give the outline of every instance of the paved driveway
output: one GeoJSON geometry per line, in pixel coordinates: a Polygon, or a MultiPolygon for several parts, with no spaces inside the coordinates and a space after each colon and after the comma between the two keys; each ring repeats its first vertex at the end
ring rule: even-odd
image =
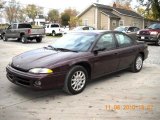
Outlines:
{"type": "Polygon", "coordinates": [[[66,94],[60,89],[54,90],[38,91],[34,91],[17,86],[8,81],[6,77],[5,67],[11,60],[12,57],[25,51],[45,46],[54,42],[57,38],[46,37],[41,44],[33,43],[24,44],[13,41],[4,42],[0,40],[0,99],[0,120],[64,120],[159,120],[160,116],[160,77],[160,47],[155,46],[151,45],[149,47],[150,54],[148,60],[145,61],[144,66],[141,72],[137,73],[132,73],[128,71],[123,71],[92,81],[94,82],[89,83],[85,90],[80,94],[71,96],[66,94]]]}

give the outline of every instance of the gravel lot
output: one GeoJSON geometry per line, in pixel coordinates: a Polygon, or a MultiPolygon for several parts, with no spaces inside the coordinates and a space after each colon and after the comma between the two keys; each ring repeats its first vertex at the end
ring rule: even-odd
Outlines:
{"type": "Polygon", "coordinates": [[[149,58],[145,61],[144,66],[141,72],[137,73],[132,73],[128,71],[123,71],[92,81],[94,82],[89,83],[85,90],[80,94],[72,96],[65,93],[60,89],[53,90],[39,91],[34,91],[17,86],[8,81],[5,75],[6,75],[5,68],[11,59],[12,57],[25,51],[45,46],[53,43],[60,38],[45,37],[42,43],[33,43],[23,44],[19,42],[13,41],[4,42],[0,39],[0,73],[1,71],[0,80],[0,120],[60,120],[159,120],[160,118],[160,66],[160,47],[149,45],[149,58]]]}

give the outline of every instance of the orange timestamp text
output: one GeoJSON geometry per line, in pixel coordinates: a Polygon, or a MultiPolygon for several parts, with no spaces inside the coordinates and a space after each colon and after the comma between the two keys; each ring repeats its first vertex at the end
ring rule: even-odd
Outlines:
{"type": "Polygon", "coordinates": [[[144,110],[151,111],[153,110],[153,105],[149,104],[142,104],[138,105],[107,105],[105,106],[106,110],[141,110],[146,111],[144,110]]]}

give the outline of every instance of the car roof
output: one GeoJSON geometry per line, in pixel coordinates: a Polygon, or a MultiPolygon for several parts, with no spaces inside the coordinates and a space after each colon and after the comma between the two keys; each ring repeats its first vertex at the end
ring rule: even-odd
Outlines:
{"type": "Polygon", "coordinates": [[[72,31],[69,33],[81,33],[88,34],[86,33],[91,34],[97,34],[110,33],[110,32],[115,33],[121,33],[123,32],[109,30],[82,30],[78,31],[72,31]]]}

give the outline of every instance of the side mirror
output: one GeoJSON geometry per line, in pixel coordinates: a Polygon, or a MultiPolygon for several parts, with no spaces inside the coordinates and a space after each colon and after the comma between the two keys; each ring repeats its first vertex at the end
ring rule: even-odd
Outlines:
{"type": "Polygon", "coordinates": [[[93,51],[94,54],[98,54],[99,51],[103,51],[107,49],[105,48],[95,48],[93,51]]]}

